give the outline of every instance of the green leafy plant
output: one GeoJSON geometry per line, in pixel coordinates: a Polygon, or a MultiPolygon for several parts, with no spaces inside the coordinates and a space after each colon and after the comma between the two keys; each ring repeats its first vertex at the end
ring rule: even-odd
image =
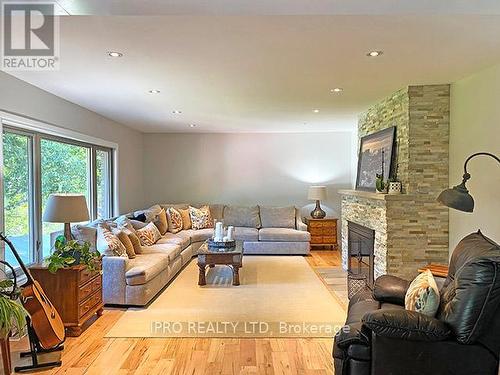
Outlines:
{"type": "Polygon", "coordinates": [[[26,327],[26,320],[27,312],[18,300],[20,293],[19,288],[10,293],[14,285],[13,280],[8,279],[0,280],[0,337],[5,339],[12,334],[16,334],[20,336],[24,334],[26,327]],[[6,294],[8,290],[10,295],[6,294]]]}
{"type": "Polygon", "coordinates": [[[89,242],[74,240],[67,241],[65,237],[61,235],[56,238],[53,252],[47,259],[49,272],[55,273],[60,269],[82,264],[90,271],[96,271],[98,268],[98,264],[101,256],[97,250],[93,251],[90,248],[90,244],[89,242]]]}
{"type": "Polygon", "coordinates": [[[380,192],[381,192],[385,191],[386,185],[386,184],[383,179],[383,175],[381,174],[376,174],[376,190],[380,192]]]}

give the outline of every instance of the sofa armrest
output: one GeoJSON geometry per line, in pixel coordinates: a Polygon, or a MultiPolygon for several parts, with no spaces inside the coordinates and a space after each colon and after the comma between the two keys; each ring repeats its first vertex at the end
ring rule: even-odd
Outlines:
{"type": "Polygon", "coordinates": [[[374,334],[384,337],[393,338],[397,338],[410,341],[421,341],[428,342],[443,341],[450,337],[451,332],[446,324],[435,318],[413,311],[399,310],[379,310],[365,314],[362,320],[363,324],[371,330],[374,334]]]}
{"type": "Polygon", "coordinates": [[[357,344],[366,345],[370,345],[370,332],[363,328],[362,322],[357,322],[355,323],[347,324],[340,329],[337,333],[335,337],[335,345],[342,349],[347,349],[350,345],[357,344]]]}
{"type": "Polygon", "coordinates": [[[302,231],[307,231],[307,226],[302,220],[300,215],[300,211],[296,209],[296,229],[302,231]]]}
{"type": "Polygon", "coordinates": [[[384,302],[405,306],[405,296],[408,288],[410,284],[408,281],[395,276],[389,275],[384,275],[377,278],[374,284],[373,291],[373,297],[380,302],[384,302]]]}
{"type": "Polygon", "coordinates": [[[128,265],[129,259],[125,257],[111,256],[104,256],[102,259],[102,264],[103,296],[103,300],[105,304],[126,304],[125,298],[126,280],[125,275],[128,265]]]}

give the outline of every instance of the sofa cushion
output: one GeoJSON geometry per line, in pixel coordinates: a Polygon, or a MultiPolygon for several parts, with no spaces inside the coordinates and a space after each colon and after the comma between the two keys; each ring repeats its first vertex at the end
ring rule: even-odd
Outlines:
{"type": "Polygon", "coordinates": [[[188,230],[184,230],[176,234],[179,236],[185,238],[190,238],[192,243],[198,242],[202,242],[213,236],[214,230],[213,228],[206,228],[208,229],[194,230],[192,229],[188,230]]]}
{"type": "Polygon", "coordinates": [[[191,229],[192,225],[189,210],[189,208],[185,209],[179,208],[177,210],[180,214],[182,218],[182,229],[184,230],[191,229]]]}
{"type": "Polygon", "coordinates": [[[158,215],[157,214],[153,220],[154,225],[155,224],[162,235],[166,233],[168,229],[168,223],[165,209],[161,208],[161,209],[158,215]]]}
{"type": "Polygon", "coordinates": [[[295,207],[291,206],[287,207],[272,207],[260,206],[260,216],[262,228],[290,228],[295,229],[296,225],[295,220],[295,207]]]}
{"type": "Polygon", "coordinates": [[[416,277],[409,286],[405,296],[405,307],[407,310],[414,311],[433,317],[436,313],[438,309],[440,300],[439,291],[431,271],[427,269],[416,277]]]}
{"type": "Polygon", "coordinates": [[[235,227],[234,238],[239,241],[258,241],[259,234],[259,230],[255,228],[241,227],[235,227]]]}
{"type": "Polygon", "coordinates": [[[191,241],[190,237],[182,236],[179,235],[179,233],[174,234],[168,232],[164,235],[163,235],[161,239],[157,241],[157,244],[172,244],[177,245],[184,249],[191,243],[191,241]]]}
{"type": "Polygon", "coordinates": [[[167,272],[167,267],[169,263],[169,259],[167,254],[159,253],[153,253],[149,254],[142,254],[138,255],[133,259],[129,259],[128,265],[128,269],[125,274],[127,285],[141,285],[150,281],[162,272],[167,272]]]}
{"type": "Polygon", "coordinates": [[[175,244],[170,244],[166,243],[160,244],[156,243],[156,244],[149,246],[142,246],[142,254],[155,254],[159,253],[164,254],[168,256],[169,261],[172,261],[179,256],[182,250],[180,246],[175,244]]]}
{"type": "Polygon", "coordinates": [[[228,226],[242,227],[259,228],[261,227],[259,212],[259,206],[253,206],[249,207],[245,206],[224,206],[223,216],[224,224],[228,226]]]}
{"type": "Polygon", "coordinates": [[[259,231],[259,241],[268,241],[281,242],[279,241],[288,242],[310,242],[310,233],[293,229],[287,228],[261,228],[259,231]]]}

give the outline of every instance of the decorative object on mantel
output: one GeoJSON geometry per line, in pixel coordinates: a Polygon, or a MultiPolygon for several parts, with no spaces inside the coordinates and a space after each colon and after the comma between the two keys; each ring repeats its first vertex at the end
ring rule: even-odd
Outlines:
{"type": "Polygon", "coordinates": [[[326,200],[326,186],[310,186],[309,188],[308,195],[308,199],[311,200],[315,200],[316,204],[315,208],[311,213],[311,217],[315,219],[321,219],[325,218],[326,214],[326,212],[325,211],[321,209],[320,202],[322,200],[326,200]]]}
{"type": "Polygon", "coordinates": [[[356,184],[356,189],[371,191],[376,191],[376,177],[377,173],[381,172],[381,166],[380,161],[382,152],[383,161],[382,180],[386,181],[391,174],[392,168],[392,160],[394,152],[394,146],[396,127],[391,127],[363,137],[360,139],[360,147],[358,159],[358,164],[356,184]]]}
{"type": "Polygon", "coordinates": [[[89,220],[89,213],[86,201],[85,196],[80,194],[51,194],[48,199],[43,216],[43,222],[60,223],[64,223],[64,235],[68,241],[72,240],[70,223],[84,222],[89,220]]]}
{"type": "Polygon", "coordinates": [[[493,158],[500,163],[500,159],[495,155],[491,153],[485,152],[479,152],[471,155],[467,158],[464,164],[464,171],[463,178],[462,182],[458,185],[454,186],[453,188],[447,189],[441,192],[437,199],[437,201],[446,206],[458,210],[466,212],[473,212],[474,206],[474,200],[466,187],[466,183],[471,177],[467,170],[467,165],[470,160],[475,157],[483,155],[485,156],[489,156],[493,158]]]}
{"type": "MultiPolygon", "coordinates": [[[[399,169],[399,163],[396,163],[396,166],[394,171],[391,177],[389,178],[388,183],[388,194],[401,194],[402,192],[402,184],[397,178],[398,173],[399,169]]],[[[399,146],[398,148],[398,153],[399,151],[399,146]]],[[[397,158],[397,154],[396,152],[396,156],[397,158]]]]}
{"type": "Polygon", "coordinates": [[[387,192],[387,186],[383,178],[383,174],[376,174],[376,191],[377,193],[381,193],[383,194],[387,192]]]}

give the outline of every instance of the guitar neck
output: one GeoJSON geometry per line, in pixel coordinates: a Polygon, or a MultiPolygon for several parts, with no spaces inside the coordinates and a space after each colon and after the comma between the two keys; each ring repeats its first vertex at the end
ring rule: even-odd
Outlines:
{"type": "Polygon", "coordinates": [[[0,239],[4,241],[9,247],[14,255],[20,266],[23,272],[26,276],[28,281],[25,285],[33,284],[34,280],[26,266],[12,243],[7,237],[5,237],[3,233],[0,233],[0,239]]]}

